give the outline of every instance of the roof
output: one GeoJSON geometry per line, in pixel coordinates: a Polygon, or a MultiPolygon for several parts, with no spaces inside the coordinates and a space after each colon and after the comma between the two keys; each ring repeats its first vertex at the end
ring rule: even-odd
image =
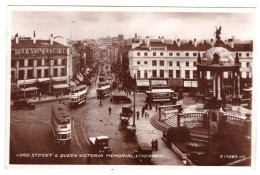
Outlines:
{"type": "Polygon", "coordinates": [[[53,104],[52,107],[52,112],[56,118],[69,118],[70,116],[70,114],[68,108],[63,104],[53,104]]]}
{"type": "MultiPolygon", "coordinates": [[[[207,43],[199,43],[195,48],[194,44],[184,43],[179,46],[176,44],[167,44],[160,42],[150,42],[150,45],[151,47],[156,46],[167,46],[167,50],[170,51],[206,51],[212,47],[211,44],[207,43]]],[[[220,46],[230,51],[253,51],[253,44],[251,43],[249,44],[234,44],[234,48],[231,48],[229,45],[225,44],[224,44],[220,46]]],[[[137,47],[131,50],[149,50],[149,47],[148,47],[144,45],[141,45],[137,47]]]]}
{"type": "Polygon", "coordinates": [[[33,40],[19,40],[19,42],[17,45],[15,41],[16,40],[12,40],[11,42],[12,48],[45,48],[62,47],[66,47],[66,48],[68,47],[64,45],[57,42],[53,41],[53,45],[50,45],[50,40],[36,40],[36,44],[33,43],[33,40]]]}
{"type": "Polygon", "coordinates": [[[95,137],[99,140],[109,139],[109,137],[107,136],[97,136],[99,137],[95,137]]]}
{"type": "Polygon", "coordinates": [[[161,93],[174,92],[174,90],[170,89],[152,89],[152,91],[148,91],[146,92],[157,93],[161,93]]]}

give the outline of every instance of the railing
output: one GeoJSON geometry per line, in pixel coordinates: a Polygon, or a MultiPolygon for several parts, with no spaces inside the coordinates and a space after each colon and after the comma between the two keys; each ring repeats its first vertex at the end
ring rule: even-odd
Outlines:
{"type": "Polygon", "coordinates": [[[183,119],[183,126],[190,128],[199,127],[204,127],[205,119],[204,119],[206,115],[205,113],[185,113],[183,119]]]}

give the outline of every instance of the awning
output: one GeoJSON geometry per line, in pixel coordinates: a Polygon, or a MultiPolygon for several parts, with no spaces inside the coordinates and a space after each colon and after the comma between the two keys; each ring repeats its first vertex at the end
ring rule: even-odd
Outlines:
{"type": "Polygon", "coordinates": [[[53,85],[51,86],[55,89],[59,89],[68,88],[70,87],[66,84],[55,84],[57,85],[53,85]]]}
{"type": "Polygon", "coordinates": [[[149,80],[136,80],[137,86],[149,86],[150,85],[149,80]]]}
{"type": "Polygon", "coordinates": [[[19,90],[24,91],[26,92],[31,91],[32,91],[40,89],[36,87],[30,87],[28,88],[24,88],[26,89],[22,88],[19,90]]]}
{"type": "Polygon", "coordinates": [[[81,83],[83,81],[83,77],[78,74],[77,73],[77,78],[81,83]]]}

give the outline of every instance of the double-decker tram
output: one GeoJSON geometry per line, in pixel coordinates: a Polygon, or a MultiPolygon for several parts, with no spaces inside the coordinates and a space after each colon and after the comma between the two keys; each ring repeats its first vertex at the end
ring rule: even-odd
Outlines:
{"type": "Polygon", "coordinates": [[[53,104],[52,106],[51,115],[51,119],[52,129],[54,137],[54,142],[60,144],[64,145],[65,144],[70,144],[71,138],[71,116],[67,107],[63,104],[53,104]]]}
{"type": "Polygon", "coordinates": [[[100,99],[104,98],[108,96],[109,96],[111,88],[111,86],[109,82],[99,82],[97,90],[96,89],[97,94],[97,98],[100,99]]]}
{"type": "Polygon", "coordinates": [[[164,102],[171,101],[171,100],[173,96],[174,91],[170,89],[153,89],[150,91],[146,91],[147,96],[146,101],[149,102],[149,101],[154,102],[164,102]]]}
{"type": "Polygon", "coordinates": [[[70,91],[70,106],[71,108],[79,106],[79,105],[84,103],[86,102],[87,90],[87,86],[85,85],[79,85],[79,86],[71,88],[70,91]]]}

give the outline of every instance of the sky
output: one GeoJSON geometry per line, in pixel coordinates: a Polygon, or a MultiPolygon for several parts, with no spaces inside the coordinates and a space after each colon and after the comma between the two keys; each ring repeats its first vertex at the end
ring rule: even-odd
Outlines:
{"type": "Polygon", "coordinates": [[[176,39],[178,38],[187,40],[196,38],[198,40],[214,38],[214,33],[217,27],[222,26],[221,36],[222,40],[230,38],[233,36],[243,40],[254,40],[254,17],[252,13],[241,13],[227,12],[223,13],[209,12],[204,13],[198,12],[165,12],[161,11],[137,12],[129,12],[123,11],[119,12],[103,11],[55,11],[55,9],[50,11],[31,11],[33,9],[29,9],[30,11],[13,11],[10,13],[12,17],[10,21],[11,27],[11,36],[13,36],[17,33],[23,36],[33,36],[33,31],[36,31],[36,38],[41,39],[49,39],[51,33],[55,36],[61,36],[68,39],[83,39],[92,38],[96,39],[101,37],[112,36],[116,36],[119,34],[123,34],[125,38],[134,37],[135,33],[141,36],[153,36],[156,38],[159,36],[163,36],[167,39],[176,39]]]}

